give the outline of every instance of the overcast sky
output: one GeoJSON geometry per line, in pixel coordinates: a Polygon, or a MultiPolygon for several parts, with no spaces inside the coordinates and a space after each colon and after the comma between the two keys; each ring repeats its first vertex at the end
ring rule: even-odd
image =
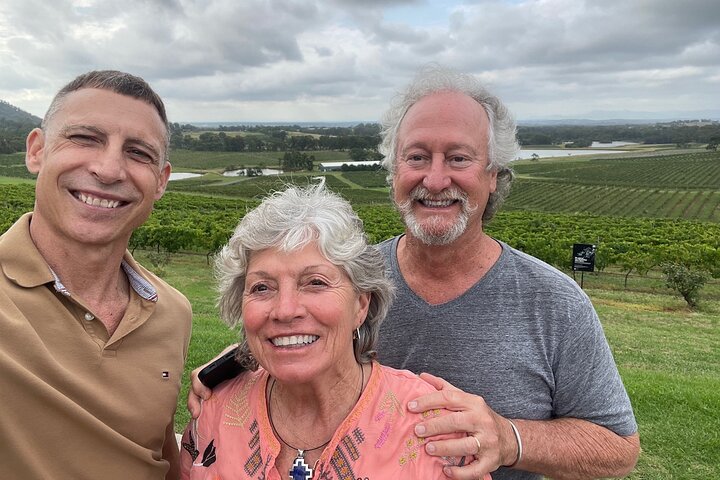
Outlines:
{"type": "Polygon", "coordinates": [[[720,119],[720,0],[475,0],[120,0],[1,0],[0,5],[0,98],[41,117],[55,92],[77,74],[93,69],[119,69],[145,77],[165,100],[171,121],[377,121],[395,92],[408,82],[418,67],[432,61],[477,75],[506,102],[520,121],[542,118],[617,118],[710,116],[720,119]]]}

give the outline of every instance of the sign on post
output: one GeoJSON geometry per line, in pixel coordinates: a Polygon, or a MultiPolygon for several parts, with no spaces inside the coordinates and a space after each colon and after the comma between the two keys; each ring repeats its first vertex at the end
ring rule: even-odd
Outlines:
{"type": "Polygon", "coordinates": [[[572,267],[573,271],[580,271],[582,272],[586,271],[593,272],[595,263],[596,245],[592,244],[573,244],[573,262],[572,267]]]}

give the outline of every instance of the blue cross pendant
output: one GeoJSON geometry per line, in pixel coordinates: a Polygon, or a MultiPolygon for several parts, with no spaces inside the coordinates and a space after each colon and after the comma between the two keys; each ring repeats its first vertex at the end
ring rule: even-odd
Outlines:
{"type": "Polygon", "coordinates": [[[289,480],[312,480],[313,470],[304,462],[304,451],[299,449],[298,450],[298,454],[289,473],[289,480]]]}

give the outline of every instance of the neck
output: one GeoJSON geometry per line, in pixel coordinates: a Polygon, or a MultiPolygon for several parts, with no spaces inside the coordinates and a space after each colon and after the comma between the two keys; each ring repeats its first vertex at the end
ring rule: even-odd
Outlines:
{"type": "Polygon", "coordinates": [[[125,313],[130,297],[130,284],[121,266],[122,259],[125,252],[125,246],[111,245],[96,246],[79,244],[69,239],[43,234],[38,227],[39,222],[34,217],[30,225],[30,234],[34,244],[47,263],[73,297],[81,301],[105,326],[109,335],[114,333],[125,313]]]}
{"type": "Polygon", "coordinates": [[[400,240],[398,247],[398,260],[402,267],[418,272],[424,272],[424,276],[431,278],[437,278],[454,277],[463,272],[475,272],[479,269],[485,270],[494,264],[498,257],[501,250],[500,245],[481,230],[479,234],[474,234],[467,232],[455,241],[446,245],[428,245],[422,242],[407,232],[400,240]]]}
{"type": "Polygon", "coordinates": [[[90,301],[95,298],[99,302],[105,299],[114,299],[127,296],[127,280],[121,268],[121,262],[126,249],[126,245],[95,245],[79,244],[70,239],[43,234],[47,229],[41,230],[40,219],[33,218],[30,225],[30,234],[34,244],[47,263],[72,294],[79,295],[85,300],[90,301]]]}
{"type": "Polygon", "coordinates": [[[397,257],[402,275],[409,287],[419,296],[432,305],[444,303],[458,297],[479,281],[495,263],[501,255],[502,247],[485,233],[481,232],[473,238],[469,235],[464,235],[451,244],[438,246],[425,244],[408,234],[401,238],[397,250],[397,257]]]}
{"type": "Polygon", "coordinates": [[[269,420],[280,443],[294,455],[300,450],[308,452],[322,449],[332,438],[336,431],[359,400],[367,377],[364,366],[360,365],[356,368],[352,369],[329,388],[319,388],[315,386],[293,385],[278,382],[273,378],[269,378],[267,392],[267,404],[269,420]]]}

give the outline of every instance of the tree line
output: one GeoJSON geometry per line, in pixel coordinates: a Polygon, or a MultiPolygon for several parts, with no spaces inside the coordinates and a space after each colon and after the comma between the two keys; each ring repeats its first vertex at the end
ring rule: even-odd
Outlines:
{"type": "Polygon", "coordinates": [[[624,141],[648,144],[663,144],[686,145],[694,143],[707,144],[715,149],[720,142],[720,122],[704,122],[700,125],[694,125],[683,122],[677,121],[668,123],[613,125],[571,125],[519,126],[518,131],[518,138],[521,145],[557,145],[564,144],[570,147],[588,147],[595,141],[605,143],[616,141],[624,141]]]}
{"type": "Polygon", "coordinates": [[[379,125],[363,124],[352,127],[317,127],[313,128],[296,126],[236,126],[226,127],[222,125],[213,131],[205,131],[194,125],[171,123],[170,148],[200,151],[229,151],[234,152],[293,151],[344,150],[375,151],[380,140],[379,133],[379,125]]]}
{"type": "MultiPolygon", "coordinates": [[[[214,127],[211,131],[189,124],[170,123],[171,148],[198,151],[248,152],[279,151],[317,151],[322,150],[351,151],[353,160],[378,160],[377,147],[380,140],[380,125],[375,123],[363,123],[347,127],[309,127],[296,125],[274,126],[261,125],[223,126],[214,127]]],[[[595,141],[601,142],[624,141],[649,144],[669,144],[682,146],[692,144],[706,144],[708,149],[716,150],[720,142],[720,122],[703,122],[699,126],[677,121],[667,123],[615,125],[521,125],[518,129],[518,139],[521,145],[564,145],[570,147],[588,147],[595,141]]],[[[0,116],[0,153],[14,153],[24,151],[26,135],[40,123],[29,119],[11,119],[0,116]]]]}

